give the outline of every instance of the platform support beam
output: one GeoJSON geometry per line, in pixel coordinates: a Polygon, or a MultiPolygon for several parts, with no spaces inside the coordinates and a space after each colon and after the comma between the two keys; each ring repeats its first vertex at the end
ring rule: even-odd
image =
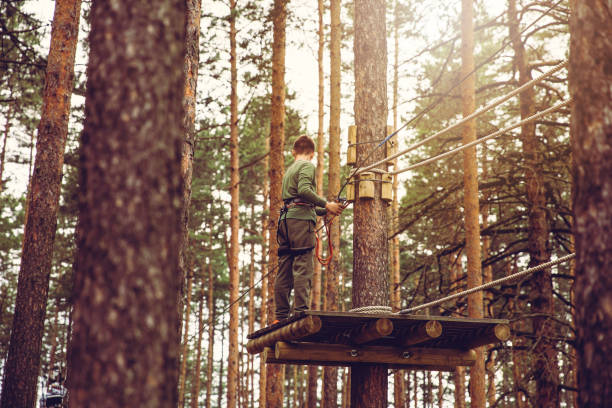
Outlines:
{"type": "Polygon", "coordinates": [[[256,354],[261,352],[267,347],[272,347],[279,341],[292,341],[300,339],[319,332],[322,326],[322,320],[317,316],[309,316],[289,324],[255,339],[251,340],[247,343],[247,351],[251,354],[256,354]]]}
{"type": "Polygon", "coordinates": [[[485,345],[493,343],[504,342],[509,339],[510,335],[510,329],[509,325],[505,324],[499,324],[492,326],[488,327],[483,334],[475,338],[470,342],[463,347],[466,349],[471,349],[485,345]]]}
{"type": "Polygon", "coordinates": [[[440,337],[442,333],[443,329],[442,325],[439,321],[431,320],[419,325],[406,336],[401,340],[401,344],[405,347],[411,346],[423,343],[430,340],[440,337]]]}
{"type": "Polygon", "coordinates": [[[274,362],[294,364],[336,365],[343,366],[357,364],[367,364],[401,366],[435,367],[450,370],[457,366],[470,366],[474,364],[476,356],[473,350],[464,351],[448,349],[408,348],[377,346],[351,346],[335,344],[305,343],[290,343],[281,341],[276,343],[273,355],[274,361],[270,361],[272,356],[271,349],[266,355],[267,362],[274,362]]]}
{"type": "Polygon", "coordinates": [[[393,330],[393,324],[390,319],[385,318],[381,318],[370,322],[365,324],[360,328],[352,339],[355,344],[364,344],[381,338],[387,336],[391,334],[393,330]]]}

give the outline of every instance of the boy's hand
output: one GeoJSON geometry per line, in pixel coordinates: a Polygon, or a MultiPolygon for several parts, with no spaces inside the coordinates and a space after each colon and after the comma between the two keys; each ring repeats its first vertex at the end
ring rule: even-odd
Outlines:
{"type": "Polygon", "coordinates": [[[325,206],[325,208],[329,214],[336,216],[340,215],[342,212],[344,208],[340,203],[336,202],[327,202],[325,206]]]}

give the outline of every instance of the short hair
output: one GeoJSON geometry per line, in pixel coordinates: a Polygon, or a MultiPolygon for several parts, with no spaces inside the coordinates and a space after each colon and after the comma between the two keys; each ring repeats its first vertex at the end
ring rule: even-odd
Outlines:
{"type": "Polygon", "coordinates": [[[300,135],[296,140],[293,145],[293,149],[296,154],[305,154],[314,153],[315,149],[315,145],[313,140],[309,136],[305,135],[300,135]]]}

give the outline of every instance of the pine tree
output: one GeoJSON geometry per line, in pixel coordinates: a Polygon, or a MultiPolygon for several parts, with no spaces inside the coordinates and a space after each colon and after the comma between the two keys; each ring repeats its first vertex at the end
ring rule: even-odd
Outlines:
{"type": "Polygon", "coordinates": [[[612,102],[612,72],[609,67],[612,56],[612,27],[609,23],[612,7],[611,3],[598,0],[575,0],[570,29],[571,34],[570,53],[570,91],[573,96],[571,130],[571,141],[573,157],[574,207],[575,222],[573,228],[576,240],[576,345],[578,357],[578,402],[581,407],[603,408],[612,404],[612,379],[610,375],[612,316],[611,308],[612,278],[610,271],[612,267],[612,197],[609,193],[612,189],[612,119],[609,107],[612,102]]]}
{"type": "Polygon", "coordinates": [[[230,109],[230,191],[231,199],[230,220],[231,238],[228,263],[230,270],[230,279],[229,296],[230,306],[229,329],[229,348],[227,394],[227,407],[233,408],[237,405],[236,392],[238,385],[238,338],[239,306],[237,302],[239,290],[239,232],[240,226],[239,215],[240,193],[239,185],[240,181],[239,165],[238,124],[237,65],[236,42],[236,17],[237,13],[236,0],[230,0],[229,20],[230,30],[230,62],[231,84],[230,109]]]}
{"type": "Polygon", "coordinates": [[[154,0],[146,3],[94,3],[92,7],[85,124],[82,139],[80,179],[80,222],[83,232],[79,238],[74,293],[74,330],[70,359],[73,374],[69,383],[71,407],[89,406],[92,402],[101,407],[135,406],[160,407],[176,406],[178,401],[179,318],[178,314],[180,285],[179,252],[182,207],[181,144],[184,140],[182,99],[184,94],[184,77],[182,68],[185,56],[185,5],[183,1],[154,0]]]}
{"type": "Polygon", "coordinates": [[[80,0],[56,1],[43,97],[43,108],[38,129],[37,150],[33,176],[30,186],[17,295],[10,343],[4,373],[0,406],[33,407],[36,402],[36,390],[41,358],[41,349],[54,241],[55,237],[65,148],[74,76],[74,65],[79,25],[81,4],[80,0]]]}
{"type": "MultiPolygon", "coordinates": [[[[357,130],[357,143],[364,143],[357,146],[357,162],[368,157],[376,145],[368,142],[380,140],[386,136],[387,101],[386,64],[387,59],[385,7],[385,1],[381,0],[370,1],[356,0],[354,8],[355,18],[355,31],[354,44],[355,100],[354,107],[357,130]]],[[[374,199],[364,198],[357,198],[354,205],[353,270],[353,281],[352,304],[354,308],[369,305],[389,305],[387,218],[386,205],[380,196],[381,190],[379,182],[376,191],[374,199]]],[[[351,405],[355,407],[387,407],[387,368],[379,365],[354,366],[351,371],[351,405]]],[[[379,149],[369,157],[374,161],[384,159],[384,149],[379,149]]]]}
{"type": "MultiPolygon", "coordinates": [[[[318,71],[318,112],[317,149],[316,182],[318,195],[322,197],[323,191],[323,170],[325,161],[324,144],[324,86],[325,84],[323,55],[325,46],[323,17],[325,9],[323,0],[318,0],[318,28],[317,32],[318,42],[318,51],[317,55],[318,71]]],[[[317,366],[308,366],[307,408],[315,408],[317,405],[317,400],[318,374],[319,370],[317,366]]],[[[312,309],[317,310],[321,309],[321,287],[322,267],[320,263],[315,262],[312,284],[312,309]]],[[[317,230],[321,227],[322,223],[320,218],[317,221],[317,230]]]]}
{"type": "MultiPolygon", "coordinates": [[[[284,173],[285,117],[285,49],[287,10],[287,0],[274,0],[272,14],[274,35],[272,61],[272,86],[270,120],[270,161],[269,174],[270,188],[269,192],[270,214],[271,220],[277,220],[282,202],[281,197],[282,177],[284,173]]],[[[284,365],[271,365],[266,368],[266,406],[281,408],[283,401],[284,365]]],[[[269,251],[268,266],[270,273],[268,277],[268,289],[273,288],[276,275],[276,266],[278,262],[275,222],[269,222],[269,251]]],[[[273,293],[269,289],[269,296],[267,302],[268,323],[271,323],[275,318],[275,310],[273,293]]]]}
{"type": "MultiPolygon", "coordinates": [[[[467,260],[467,269],[468,289],[482,284],[482,276],[480,254],[480,240],[478,182],[478,170],[476,152],[476,147],[463,150],[465,233],[467,260]]],[[[461,58],[462,62],[461,79],[466,78],[461,87],[463,115],[465,118],[475,110],[475,91],[474,58],[473,0],[462,0],[461,18],[462,34],[461,58]]],[[[475,365],[471,367],[469,387],[472,407],[477,408],[485,408],[486,404],[485,394],[484,361],[484,347],[479,347],[475,349],[477,355],[475,365]]],[[[481,291],[468,295],[468,317],[483,318],[483,296],[481,291]]],[[[462,127],[462,138],[464,145],[477,139],[475,121],[471,120],[462,127]]]]}

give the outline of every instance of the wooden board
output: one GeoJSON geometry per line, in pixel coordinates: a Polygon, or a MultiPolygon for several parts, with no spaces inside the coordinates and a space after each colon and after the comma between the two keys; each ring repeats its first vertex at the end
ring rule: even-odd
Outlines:
{"type": "Polygon", "coordinates": [[[457,366],[471,366],[475,363],[476,355],[473,350],[461,351],[450,349],[412,348],[408,349],[404,348],[381,346],[361,346],[357,347],[335,344],[277,342],[275,346],[274,353],[274,359],[278,361],[311,361],[330,363],[337,365],[372,364],[381,364],[397,366],[426,367],[442,367],[453,368],[457,366]]]}
{"type": "MultiPolygon", "coordinates": [[[[464,350],[469,350],[479,343],[487,344],[505,340],[504,338],[498,339],[491,336],[492,332],[501,333],[505,336],[509,335],[509,330],[506,326],[501,330],[496,330],[496,326],[509,324],[507,320],[499,319],[479,319],[436,316],[385,314],[372,314],[341,312],[308,311],[276,324],[257,331],[247,336],[251,341],[308,316],[315,316],[321,320],[321,327],[317,332],[299,339],[300,342],[331,344],[358,345],[356,340],[365,327],[380,319],[388,319],[394,327],[389,335],[379,337],[373,336],[372,341],[368,342],[367,346],[405,347],[404,343],[408,338],[410,346],[430,348],[464,350]],[[442,333],[435,337],[419,336],[415,335],[419,329],[431,321],[439,323],[442,328],[442,333]],[[415,344],[414,338],[419,338],[415,344]]],[[[271,344],[266,347],[275,345],[271,344]]]]}

